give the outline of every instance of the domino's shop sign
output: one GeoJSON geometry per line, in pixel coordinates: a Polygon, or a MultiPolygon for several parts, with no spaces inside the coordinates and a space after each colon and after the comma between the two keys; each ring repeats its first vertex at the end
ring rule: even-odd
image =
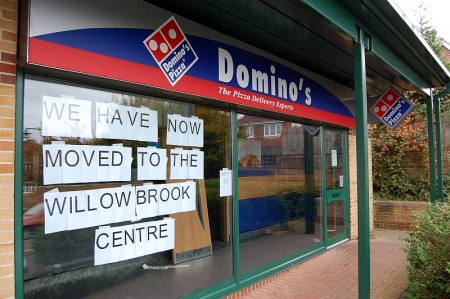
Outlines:
{"type": "Polygon", "coordinates": [[[383,123],[390,129],[395,129],[402,121],[412,110],[415,106],[413,103],[399,95],[395,90],[389,88],[371,108],[371,112],[383,123]]]}
{"type": "Polygon", "coordinates": [[[173,16],[171,18],[149,36],[144,42],[145,45],[173,87],[180,78],[194,65],[198,58],[173,16]]]}
{"type": "Polygon", "coordinates": [[[27,64],[43,66],[148,86],[278,113],[321,121],[348,127],[355,127],[354,116],[345,103],[333,93],[316,80],[324,79],[313,74],[314,79],[305,74],[305,70],[262,51],[207,27],[176,15],[159,7],[140,0],[121,1],[117,0],[66,1],[50,0],[31,0],[30,26],[28,44],[27,64]],[[95,18],[80,19],[78,15],[95,15],[95,18]],[[52,14],[48,14],[48,7],[52,7],[52,14]],[[108,10],[101,9],[108,5],[108,10]]]}

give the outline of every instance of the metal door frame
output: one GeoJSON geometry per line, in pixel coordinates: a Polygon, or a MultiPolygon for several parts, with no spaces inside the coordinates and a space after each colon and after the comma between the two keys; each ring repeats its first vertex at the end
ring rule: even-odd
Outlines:
{"type": "Polygon", "coordinates": [[[322,207],[323,219],[323,229],[324,243],[327,248],[334,246],[349,238],[350,217],[349,190],[349,176],[348,137],[348,130],[323,126],[322,129],[322,165],[322,183],[323,203],[322,207]],[[340,131],[343,133],[342,144],[343,172],[343,187],[339,189],[328,190],[327,188],[326,153],[331,149],[326,148],[326,131],[332,131],[336,132],[340,131]],[[344,203],[344,232],[336,236],[328,238],[328,216],[327,205],[339,199],[342,199],[344,203]]]}

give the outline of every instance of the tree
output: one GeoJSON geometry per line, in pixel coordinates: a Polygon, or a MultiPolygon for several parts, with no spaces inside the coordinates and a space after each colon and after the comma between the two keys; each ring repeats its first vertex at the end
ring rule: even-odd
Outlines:
{"type": "Polygon", "coordinates": [[[426,120],[426,104],[424,99],[416,93],[412,92],[407,92],[403,96],[413,101],[416,105],[415,109],[395,130],[391,130],[382,124],[375,124],[371,126],[371,131],[373,154],[373,184],[375,196],[380,199],[403,200],[428,200],[428,146],[426,120]]]}
{"type": "MultiPolygon", "coordinates": [[[[429,171],[428,152],[427,118],[426,113],[426,99],[415,92],[405,92],[403,96],[413,101],[416,106],[413,112],[394,130],[387,129],[384,125],[376,124],[371,126],[373,157],[373,185],[376,198],[400,200],[429,200],[429,186],[428,175],[429,171]]],[[[418,18],[419,32],[433,50],[449,69],[450,64],[443,59],[441,53],[444,40],[438,36],[438,32],[429,24],[430,18],[427,17],[427,8],[422,1],[415,14],[418,18]]],[[[440,106],[444,116],[450,112],[450,101],[443,101],[440,106]]],[[[441,90],[437,89],[436,94],[441,90]]]]}
{"type": "Polygon", "coordinates": [[[430,25],[430,19],[427,15],[427,8],[422,0],[418,8],[415,12],[415,14],[418,19],[419,28],[418,29],[421,35],[436,54],[447,68],[450,69],[450,62],[443,58],[442,51],[444,40],[443,38],[439,36],[437,30],[430,25]]]}

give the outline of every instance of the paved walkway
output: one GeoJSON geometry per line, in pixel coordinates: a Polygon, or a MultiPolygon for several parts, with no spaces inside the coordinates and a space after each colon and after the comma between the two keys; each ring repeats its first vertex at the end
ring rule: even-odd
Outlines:
{"type": "MultiPolygon", "coordinates": [[[[284,274],[272,280],[247,294],[231,298],[257,299],[266,298],[275,298],[279,299],[288,298],[308,299],[323,298],[358,298],[357,249],[358,240],[352,240],[294,267],[284,274]]],[[[408,274],[406,270],[406,255],[401,248],[406,244],[400,239],[407,236],[406,231],[375,229],[375,238],[371,240],[371,298],[396,299],[400,298],[407,286],[408,274]]]]}

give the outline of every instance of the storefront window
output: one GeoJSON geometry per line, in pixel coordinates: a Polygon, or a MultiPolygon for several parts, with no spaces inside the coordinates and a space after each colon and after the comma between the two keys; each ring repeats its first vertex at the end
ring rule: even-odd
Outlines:
{"type": "Polygon", "coordinates": [[[321,159],[321,140],[319,128],[310,126],[307,130],[304,125],[245,115],[240,115],[238,122],[240,130],[238,134],[239,182],[239,203],[240,263],[241,271],[245,272],[254,268],[309,247],[323,240],[322,232],[321,159]],[[254,127],[254,139],[245,138],[245,128],[254,127]]]}
{"type": "Polygon", "coordinates": [[[231,198],[219,196],[219,171],[224,168],[231,168],[230,153],[230,112],[161,98],[112,92],[30,79],[25,80],[23,127],[23,166],[24,293],[26,298],[67,298],[72,297],[97,298],[129,297],[136,298],[172,298],[181,296],[232,277],[233,267],[231,244],[231,198]]]}

